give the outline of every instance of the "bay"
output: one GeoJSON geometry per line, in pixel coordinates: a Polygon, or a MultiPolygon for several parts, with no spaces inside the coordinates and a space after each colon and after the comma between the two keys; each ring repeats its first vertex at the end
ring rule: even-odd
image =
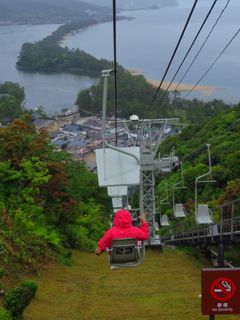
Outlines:
{"type": "MultiPolygon", "coordinates": [[[[123,12],[122,15],[133,17],[133,20],[121,20],[117,22],[117,61],[127,69],[143,70],[145,78],[161,81],[181,33],[193,3],[193,0],[181,0],[178,7],[162,8],[158,10],[151,10],[123,12]]],[[[0,83],[7,81],[17,82],[24,87],[27,100],[25,107],[34,109],[42,105],[47,113],[53,113],[65,107],[74,107],[78,91],[89,87],[98,80],[85,74],[60,72],[49,73],[41,72],[29,72],[16,69],[15,65],[23,43],[38,41],[49,35],[61,25],[53,25],[26,26],[18,25],[0,26],[0,83]]],[[[240,34],[238,34],[207,74],[198,85],[211,86],[225,88],[221,90],[213,90],[207,96],[201,91],[192,91],[187,98],[191,99],[195,97],[208,101],[215,98],[223,100],[227,103],[238,103],[240,99],[240,92],[239,88],[240,78],[239,66],[240,34]]],[[[183,83],[195,85],[218,56],[239,28],[240,1],[236,0],[231,0],[208,40],[191,68],[184,78],[183,83]]],[[[72,48],[79,48],[91,54],[97,58],[105,58],[113,61],[113,41],[112,22],[102,24],[86,29],[67,38],[63,45],[72,48]]],[[[199,3],[194,13],[167,75],[164,81],[171,81],[186,52],[194,38],[213,1],[207,0],[199,3]]],[[[227,2],[227,0],[222,0],[218,2],[179,72],[173,82],[178,83],[181,79],[203,43],[227,2]]],[[[183,98],[187,93],[182,93],[183,98]]]]}
{"type": "MultiPolygon", "coordinates": [[[[239,66],[240,32],[234,39],[225,51],[221,53],[239,28],[240,1],[236,0],[231,0],[220,18],[219,17],[228,1],[219,1],[215,6],[181,68],[175,77],[177,71],[202,24],[213,2],[214,1],[206,0],[197,5],[183,38],[164,81],[172,81],[178,84],[183,77],[182,83],[193,85],[197,84],[206,86],[224,88],[208,92],[196,91],[181,93],[184,98],[189,92],[188,99],[196,97],[206,101],[214,99],[221,99],[228,103],[238,103],[240,99],[239,83],[240,79],[239,66]],[[218,19],[216,26],[211,33],[210,32],[218,19]],[[188,72],[187,71],[194,59],[195,60],[188,72]]],[[[166,70],[181,34],[193,4],[193,0],[181,0],[177,7],[165,7],[157,10],[132,11],[120,13],[123,15],[135,18],[131,20],[121,20],[117,22],[117,61],[127,69],[141,70],[146,78],[161,81],[166,70]]],[[[113,28],[111,22],[98,25],[79,32],[65,39],[63,46],[70,48],[79,48],[91,54],[97,58],[105,58],[113,61],[113,28]]]]}
{"type": "Polygon", "coordinates": [[[84,74],[77,73],[55,72],[37,72],[25,71],[16,69],[15,65],[23,43],[28,42],[35,42],[43,39],[57,29],[60,25],[11,25],[7,26],[0,26],[0,82],[1,83],[8,81],[19,83],[20,86],[24,88],[27,101],[26,102],[25,107],[29,109],[34,109],[42,105],[47,113],[54,113],[61,110],[64,107],[74,109],[75,103],[77,97],[78,91],[89,87],[97,81],[96,79],[84,74]]]}

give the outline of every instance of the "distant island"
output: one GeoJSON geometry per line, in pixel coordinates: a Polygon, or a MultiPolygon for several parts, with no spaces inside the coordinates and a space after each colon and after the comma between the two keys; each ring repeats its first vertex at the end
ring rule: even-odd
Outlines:
{"type": "Polygon", "coordinates": [[[70,50],[66,47],[61,47],[58,43],[63,39],[64,35],[74,32],[76,30],[83,29],[99,22],[93,18],[83,18],[81,21],[69,23],[60,27],[49,36],[40,41],[33,43],[23,43],[16,65],[17,68],[21,69],[39,71],[61,70],[87,72],[99,74],[102,70],[112,68],[112,63],[105,59],[98,59],[78,48],[70,50]]]}

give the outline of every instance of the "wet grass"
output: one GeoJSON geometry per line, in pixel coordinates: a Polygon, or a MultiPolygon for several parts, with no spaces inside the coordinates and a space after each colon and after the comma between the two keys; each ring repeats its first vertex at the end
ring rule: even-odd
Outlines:
{"type": "MultiPolygon", "coordinates": [[[[111,271],[108,263],[106,253],[99,257],[91,253],[73,251],[74,266],[66,267],[53,264],[49,264],[41,277],[33,278],[38,284],[38,290],[36,296],[24,313],[24,320],[124,320],[147,320],[151,319],[166,320],[198,320],[209,319],[209,316],[202,316],[201,311],[201,268],[210,266],[205,260],[199,259],[179,250],[165,250],[161,252],[157,250],[147,249],[146,258],[142,265],[134,268],[121,268],[117,271],[111,271]]],[[[239,319],[239,315],[217,315],[216,320],[234,320],[239,319]]]]}

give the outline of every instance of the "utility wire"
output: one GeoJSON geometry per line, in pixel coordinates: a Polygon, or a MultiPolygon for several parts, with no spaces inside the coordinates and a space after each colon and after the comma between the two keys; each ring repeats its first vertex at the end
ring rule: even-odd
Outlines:
{"type": "Polygon", "coordinates": [[[201,26],[194,39],[185,56],[176,72],[173,77],[167,88],[164,93],[162,97],[161,96],[160,104],[161,104],[165,96],[168,91],[168,90],[175,78],[181,68],[187,57],[192,48],[200,33],[207,20],[215,5],[217,1],[218,0],[215,0],[210,9],[201,26]]]}
{"type": "Polygon", "coordinates": [[[177,89],[182,82],[185,77],[195,61],[202,49],[206,43],[207,41],[214,29],[221,17],[223,13],[227,7],[230,1],[231,0],[228,0],[225,6],[219,16],[212,28],[202,45],[196,55],[193,60],[189,66],[187,70],[179,82],[177,86],[174,91],[174,92],[178,90],[177,89]]]}
{"type": "Polygon", "coordinates": [[[229,129],[239,122],[240,122],[240,119],[239,119],[236,121],[221,132],[212,138],[202,145],[196,149],[194,150],[186,156],[182,158],[182,160],[186,159],[188,157],[205,146],[205,145],[209,143],[215,139],[229,129]]]}
{"type": "Polygon", "coordinates": [[[240,29],[238,29],[238,30],[228,43],[225,47],[221,52],[219,55],[207,70],[204,74],[199,80],[188,93],[184,98],[185,99],[194,89],[199,83],[206,75],[217,61],[227,48],[237,35],[240,31],[240,29]]]}
{"type": "Polygon", "coordinates": [[[198,1],[199,0],[195,0],[194,4],[192,8],[188,18],[186,22],[183,30],[174,51],[169,63],[163,77],[152,101],[148,109],[148,112],[156,98],[164,80],[169,69],[171,65],[175,55],[177,51],[184,34],[195,8],[198,1]]]}

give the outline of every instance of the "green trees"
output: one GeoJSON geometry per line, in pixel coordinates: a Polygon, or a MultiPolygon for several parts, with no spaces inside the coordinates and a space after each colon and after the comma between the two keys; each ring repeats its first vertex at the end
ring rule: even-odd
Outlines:
{"type": "MultiPolygon", "coordinates": [[[[133,114],[137,114],[141,120],[141,118],[179,118],[181,123],[195,124],[204,121],[209,120],[216,116],[223,110],[230,110],[231,106],[227,105],[223,101],[214,99],[214,100],[207,103],[197,99],[189,100],[182,99],[179,97],[180,93],[175,93],[171,96],[170,92],[165,94],[165,98],[162,102],[161,96],[162,98],[164,91],[160,89],[159,93],[155,101],[151,103],[157,89],[147,82],[147,81],[142,75],[134,76],[122,67],[118,65],[117,68],[117,97],[118,115],[119,117],[128,118],[133,114]]],[[[103,82],[102,78],[98,84],[92,86],[88,89],[83,90],[79,92],[76,102],[80,110],[88,110],[89,112],[97,114],[101,112],[102,106],[103,82]]],[[[108,86],[107,111],[110,114],[114,112],[114,78],[112,74],[109,78],[108,86]]]]}
{"type": "MultiPolygon", "coordinates": [[[[239,186],[240,143],[239,124],[240,106],[238,103],[234,108],[225,110],[210,121],[205,121],[198,125],[191,125],[184,128],[181,133],[173,137],[169,137],[160,145],[159,150],[161,154],[166,154],[167,150],[171,150],[172,146],[176,146],[176,155],[179,157],[183,164],[184,183],[187,188],[183,190],[180,189],[176,191],[176,200],[184,204],[194,202],[195,196],[195,181],[197,177],[209,171],[206,143],[210,143],[212,174],[214,182],[210,183],[205,183],[199,184],[198,191],[198,203],[209,203],[209,206],[214,205],[225,203],[240,197],[239,186]]],[[[162,198],[165,191],[165,185],[167,182],[170,193],[173,185],[181,180],[180,171],[167,178],[163,178],[158,186],[157,191],[159,198],[162,198]]],[[[169,214],[172,214],[172,208],[169,208],[169,214]]],[[[211,177],[206,177],[207,181],[211,177]]]]}
{"type": "Polygon", "coordinates": [[[111,63],[104,59],[99,60],[79,49],[74,49],[70,50],[66,47],[64,48],[58,45],[58,42],[62,39],[64,35],[74,30],[77,30],[97,23],[96,19],[84,18],[80,20],[80,21],[61,26],[49,36],[40,41],[33,43],[23,43],[18,60],[16,64],[17,68],[36,70],[73,70],[78,71],[91,72],[99,74],[103,69],[107,69],[112,67],[111,63]]]}
{"type": "Polygon", "coordinates": [[[98,187],[96,174],[88,171],[84,164],[75,163],[69,160],[69,155],[64,152],[55,153],[46,132],[36,133],[34,126],[30,122],[31,116],[25,116],[22,120],[16,118],[11,126],[4,128],[0,128],[0,215],[1,241],[1,248],[4,248],[4,263],[20,262],[23,266],[27,266],[31,269],[37,268],[38,256],[43,256],[50,252],[54,254],[61,252],[63,246],[79,248],[94,248],[98,239],[102,235],[105,225],[105,219],[110,203],[105,190],[98,187]]]}
{"type": "Polygon", "coordinates": [[[6,82],[2,84],[0,84],[0,121],[7,122],[15,117],[19,117],[25,113],[27,111],[21,106],[25,98],[24,89],[19,86],[19,84],[10,82],[6,82]]]}
{"type": "MultiPolygon", "coordinates": [[[[133,76],[126,70],[122,66],[118,65],[117,68],[117,76],[118,90],[117,94],[118,102],[118,117],[124,117],[128,119],[133,114],[137,114],[140,118],[144,117],[149,106],[149,102],[151,98],[155,92],[155,88],[152,87],[145,79],[142,75],[137,76],[133,76]]],[[[80,91],[77,98],[76,103],[80,109],[87,110],[91,112],[96,114],[101,113],[102,107],[103,81],[101,78],[99,85],[95,85],[88,89],[80,91]]],[[[114,113],[114,76],[109,77],[108,87],[107,110],[108,114],[114,113]]],[[[152,114],[154,114],[154,110],[153,108],[152,114]]]]}
{"type": "Polygon", "coordinates": [[[67,47],[63,48],[56,43],[45,39],[35,43],[24,43],[21,50],[18,61],[17,61],[16,65],[18,68],[35,70],[70,70],[81,71],[99,73],[102,69],[109,68],[110,66],[107,60],[99,60],[79,49],[75,49],[69,50],[67,47]]]}

